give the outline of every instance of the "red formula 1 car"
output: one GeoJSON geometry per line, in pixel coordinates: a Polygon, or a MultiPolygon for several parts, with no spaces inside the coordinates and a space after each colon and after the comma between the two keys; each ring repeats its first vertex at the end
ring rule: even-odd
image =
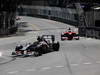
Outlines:
{"type": "Polygon", "coordinates": [[[62,42],[64,40],[73,40],[74,39],[79,40],[79,36],[78,31],[76,32],[77,31],[73,31],[69,28],[68,30],[62,33],[61,34],[61,38],[62,42]]]}

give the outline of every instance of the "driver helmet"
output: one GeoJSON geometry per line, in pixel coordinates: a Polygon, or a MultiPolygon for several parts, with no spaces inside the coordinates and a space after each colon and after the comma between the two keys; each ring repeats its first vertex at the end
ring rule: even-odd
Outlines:
{"type": "Polygon", "coordinates": [[[38,36],[37,40],[40,41],[42,41],[42,37],[38,36]]]}
{"type": "Polygon", "coordinates": [[[69,27],[68,32],[71,32],[71,28],[70,29],[69,27]]]}
{"type": "Polygon", "coordinates": [[[68,30],[71,30],[70,26],[68,30]]]}

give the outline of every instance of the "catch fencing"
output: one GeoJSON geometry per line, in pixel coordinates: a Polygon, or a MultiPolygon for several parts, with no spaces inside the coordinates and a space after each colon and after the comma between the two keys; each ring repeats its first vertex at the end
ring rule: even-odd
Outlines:
{"type": "Polygon", "coordinates": [[[68,24],[73,25],[77,27],[79,27],[79,32],[81,36],[92,37],[92,38],[96,38],[100,39],[100,28],[99,27],[95,27],[95,24],[94,11],[85,12],[85,19],[84,23],[86,24],[88,24],[83,26],[79,25],[80,20],[78,15],[78,11],[77,13],[76,9],[70,8],[62,8],[56,7],[42,6],[29,6],[23,5],[19,11],[18,10],[19,14],[20,15],[33,16],[37,17],[41,17],[53,20],[55,20],[67,23],[68,24]]]}
{"type": "Polygon", "coordinates": [[[76,12],[76,10],[75,9],[71,9],[67,8],[68,9],[64,8],[55,7],[41,6],[22,6],[23,10],[23,11],[20,12],[20,15],[26,15],[31,16],[42,17],[54,20],[56,20],[68,23],[74,25],[78,26],[76,25],[78,24],[77,19],[78,19],[76,15],[77,15],[76,12]]]}

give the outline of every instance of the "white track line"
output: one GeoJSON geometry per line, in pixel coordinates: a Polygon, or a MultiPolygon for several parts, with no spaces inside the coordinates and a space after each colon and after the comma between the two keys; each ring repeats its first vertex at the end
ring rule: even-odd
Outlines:
{"type": "Polygon", "coordinates": [[[36,69],[28,69],[25,71],[36,71],[36,69]]]}
{"type": "Polygon", "coordinates": [[[66,66],[56,66],[54,67],[60,68],[64,68],[66,66]]]}
{"type": "Polygon", "coordinates": [[[87,62],[82,64],[89,65],[93,63],[87,62]]]}
{"type": "Polygon", "coordinates": [[[52,68],[50,67],[45,67],[41,68],[41,70],[47,70],[52,68]]]}
{"type": "Polygon", "coordinates": [[[80,64],[70,64],[73,66],[78,66],[80,64]]]}
{"type": "Polygon", "coordinates": [[[97,64],[100,64],[100,61],[96,61],[97,64]]]}
{"type": "Polygon", "coordinates": [[[12,72],[7,72],[10,74],[18,73],[18,71],[10,71],[12,72]]]}

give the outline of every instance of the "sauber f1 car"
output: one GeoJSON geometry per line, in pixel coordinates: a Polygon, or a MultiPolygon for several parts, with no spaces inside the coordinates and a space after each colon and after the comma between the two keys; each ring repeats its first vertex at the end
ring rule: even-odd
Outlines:
{"type": "Polygon", "coordinates": [[[37,56],[41,56],[43,54],[55,51],[59,51],[60,44],[58,44],[60,43],[55,41],[55,36],[53,35],[41,35],[43,36],[38,36],[37,41],[33,42],[33,44],[29,44],[25,46],[21,45],[17,46],[16,47],[14,52],[12,52],[12,55],[17,56],[31,56],[29,55],[37,56]]]}
{"type": "Polygon", "coordinates": [[[74,39],[79,40],[79,36],[78,31],[76,32],[77,31],[73,31],[69,28],[68,30],[62,33],[61,34],[61,38],[62,42],[64,40],[73,40],[74,39]]]}

